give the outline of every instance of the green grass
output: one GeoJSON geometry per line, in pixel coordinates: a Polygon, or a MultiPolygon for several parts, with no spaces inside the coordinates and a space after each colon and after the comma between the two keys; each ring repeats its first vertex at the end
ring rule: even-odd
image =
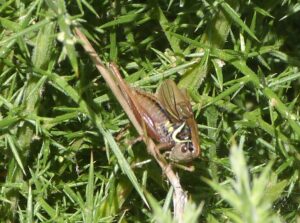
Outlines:
{"type": "Polygon", "coordinates": [[[80,1],[46,0],[24,1],[0,1],[0,211],[0,222],[153,222],[172,222],[172,190],[160,168],[147,153],[145,143],[129,144],[138,136],[117,101],[88,56],[76,41],[73,31],[74,27],[79,27],[90,40],[103,61],[116,61],[129,84],[153,92],[164,78],[174,78],[180,87],[188,89],[192,99],[201,139],[202,156],[194,161],[195,172],[178,171],[183,188],[190,194],[184,218],[186,222],[298,222],[300,217],[300,186],[299,182],[300,156],[299,90],[300,86],[300,37],[299,2],[290,0],[238,1],[169,1],[165,0],[149,1],[80,1]],[[140,167],[135,165],[148,159],[153,160],[140,167]]]}

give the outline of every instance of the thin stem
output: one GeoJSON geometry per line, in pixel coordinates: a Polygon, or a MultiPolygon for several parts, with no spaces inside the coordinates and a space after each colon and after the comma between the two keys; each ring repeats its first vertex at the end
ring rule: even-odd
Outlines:
{"type": "MultiPolygon", "coordinates": [[[[86,52],[90,56],[96,67],[106,82],[121,105],[130,120],[139,134],[143,136],[143,128],[136,119],[131,109],[119,88],[116,84],[112,76],[110,69],[106,67],[84,34],[77,28],[75,28],[75,32],[78,37],[82,42],[83,47],[86,52]]],[[[179,177],[173,170],[170,165],[164,162],[163,160],[159,159],[158,155],[155,148],[155,144],[152,139],[147,139],[143,139],[147,146],[150,153],[155,159],[165,173],[166,176],[174,189],[173,199],[174,211],[174,217],[179,223],[183,222],[183,214],[186,202],[187,202],[187,194],[182,188],[179,177]]]]}

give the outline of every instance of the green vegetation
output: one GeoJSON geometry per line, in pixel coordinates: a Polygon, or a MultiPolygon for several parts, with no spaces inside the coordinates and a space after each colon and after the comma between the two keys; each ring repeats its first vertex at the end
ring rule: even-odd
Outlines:
{"type": "Polygon", "coordinates": [[[208,1],[162,0],[149,1],[35,0],[0,0],[0,218],[0,222],[150,222],[172,222],[172,190],[160,168],[147,152],[143,142],[132,144],[137,135],[117,101],[90,59],[77,41],[73,33],[74,27],[79,27],[89,39],[103,61],[116,61],[129,84],[153,92],[164,78],[174,78],[179,86],[188,89],[192,99],[201,139],[202,156],[194,161],[195,172],[178,170],[182,185],[189,194],[189,200],[185,215],[185,222],[296,222],[300,217],[300,124],[299,120],[300,58],[300,35],[299,4],[296,0],[234,1],[208,1]]]}

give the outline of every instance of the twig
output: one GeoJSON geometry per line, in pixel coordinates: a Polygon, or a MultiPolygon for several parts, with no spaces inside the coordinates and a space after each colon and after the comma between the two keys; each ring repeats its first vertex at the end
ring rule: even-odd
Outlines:
{"type": "MultiPolygon", "coordinates": [[[[143,135],[143,129],[138,122],[135,117],[132,111],[123,95],[113,79],[109,68],[107,68],[101,60],[92,46],[84,34],[77,28],[75,28],[75,32],[78,37],[82,42],[83,47],[89,55],[106,82],[121,105],[130,120],[140,135],[143,135]]],[[[143,140],[147,145],[150,153],[155,159],[165,173],[166,176],[174,189],[173,199],[174,211],[174,217],[179,223],[183,223],[183,214],[186,202],[187,202],[187,193],[182,189],[179,178],[172,169],[170,165],[164,162],[159,158],[155,149],[155,144],[152,140],[148,138],[143,140]]]]}

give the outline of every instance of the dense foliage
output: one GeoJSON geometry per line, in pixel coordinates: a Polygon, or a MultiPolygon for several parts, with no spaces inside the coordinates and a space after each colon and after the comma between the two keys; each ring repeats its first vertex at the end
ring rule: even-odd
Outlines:
{"type": "Polygon", "coordinates": [[[120,106],[87,54],[83,50],[73,33],[74,27],[79,27],[91,41],[103,61],[115,61],[120,67],[128,83],[148,91],[154,91],[164,78],[174,78],[181,88],[187,88],[191,96],[200,134],[202,153],[201,157],[193,162],[195,172],[178,170],[182,185],[189,193],[190,199],[185,216],[186,222],[293,222],[299,220],[300,186],[299,181],[300,151],[299,95],[300,81],[300,33],[299,4],[296,0],[234,1],[193,0],[117,1],[71,0],[1,0],[0,5],[0,83],[0,222],[149,222],[155,219],[161,222],[172,222],[172,191],[162,171],[148,154],[144,142],[131,143],[138,136],[120,106]],[[151,208],[146,206],[146,198],[150,204],[151,208]]]}

